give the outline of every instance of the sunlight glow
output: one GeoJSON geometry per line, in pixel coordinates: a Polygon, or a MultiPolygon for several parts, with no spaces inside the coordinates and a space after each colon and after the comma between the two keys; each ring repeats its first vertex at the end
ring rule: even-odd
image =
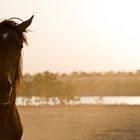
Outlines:
{"type": "Polygon", "coordinates": [[[49,70],[55,72],[61,72],[82,71],[96,71],[119,70],[123,70],[127,71],[132,70],[136,70],[140,68],[139,62],[140,58],[139,51],[140,53],[140,20],[139,15],[140,11],[139,4],[140,6],[140,1],[136,0],[135,1],[129,0],[119,0],[115,1],[109,0],[64,0],[48,0],[32,1],[34,0],[26,1],[28,0],[23,1],[13,0],[12,2],[9,0],[2,1],[0,8],[0,18],[8,18],[14,16],[16,16],[26,20],[29,17],[34,14],[35,16],[31,29],[34,32],[29,32],[28,36],[29,40],[29,47],[25,47],[24,52],[24,72],[34,73],[42,71],[49,70]],[[9,4],[7,8],[7,3],[9,4]]]}

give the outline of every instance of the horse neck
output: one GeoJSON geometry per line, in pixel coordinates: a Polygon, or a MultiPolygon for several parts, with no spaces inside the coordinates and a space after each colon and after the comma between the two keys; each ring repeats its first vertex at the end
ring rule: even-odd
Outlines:
{"type": "MultiPolygon", "coordinates": [[[[7,128],[8,126],[9,128],[9,121],[12,120],[13,120],[15,112],[15,106],[16,94],[15,90],[12,90],[10,102],[8,105],[1,107],[0,108],[0,113],[1,111],[0,116],[1,119],[0,120],[0,125],[4,127],[3,128],[4,132],[7,128]]],[[[2,130],[1,128],[0,130],[2,130]]]]}

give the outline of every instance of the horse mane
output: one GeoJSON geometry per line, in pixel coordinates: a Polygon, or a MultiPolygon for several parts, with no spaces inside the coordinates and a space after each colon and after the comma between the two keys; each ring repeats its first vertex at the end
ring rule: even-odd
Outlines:
{"type": "MultiPolygon", "coordinates": [[[[11,19],[7,19],[0,22],[0,28],[4,29],[2,28],[8,28],[13,30],[17,32],[21,39],[23,43],[28,44],[27,42],[27,38],[26,38],[25,34],[27,31],[26,29],[23,33],[21,30],[18,25],[20,24],[16,22],[13,20],[16,19],[22,20],[18,18],[9,18],[11,19]]],[[[22,76],[22,54],[20,58],[20,59],[16,67],[17,67],[17,69],[15,77],[15,86],[16,90],[19,88],[23,79],[22,76]]]]}
{"type": "Polygon", "coordinates": [[[21,85],[22,81],[23,81],[22,72],[22,56],[21,56],[18,64],[17,65],[17,72],[15,76],[15,87],[17,91],[21,85]]]}

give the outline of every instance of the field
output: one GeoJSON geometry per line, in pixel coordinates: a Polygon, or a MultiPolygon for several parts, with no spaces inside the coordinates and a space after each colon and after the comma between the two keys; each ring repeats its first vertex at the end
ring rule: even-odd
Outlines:
{"type": "Polygon", "coordinates": [[[24,127],[24,134],[22,138],[22,140],[140,140],[140,106],[127,106],[123,105],[117,106],[113,105],[115,106],[57,106],[53,107],[49,106],[29,107],[18,107],[20,114],[24,127]]]}

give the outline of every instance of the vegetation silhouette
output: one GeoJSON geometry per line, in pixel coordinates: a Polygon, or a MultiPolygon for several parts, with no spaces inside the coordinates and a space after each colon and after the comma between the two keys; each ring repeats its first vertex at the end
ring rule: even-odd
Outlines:
{"type": "Polygon", "coordinates": [[[100,72],[94,72],[90,73],[82,72],[73,72],[69,74],[63,73],[64,74],[54,73],[47,71],[42,73],[38,73],[33,75],[27,74],[24,75],[23,79],[23,89],[20,95],[25,96],[41,96],[48,97],[57,96],[61,98],[71,98],[75,96],[135,96],[140,95],[140,70],[139,70],[135,72],[115,72],[111,71],[102,73],[100,72]]]}

